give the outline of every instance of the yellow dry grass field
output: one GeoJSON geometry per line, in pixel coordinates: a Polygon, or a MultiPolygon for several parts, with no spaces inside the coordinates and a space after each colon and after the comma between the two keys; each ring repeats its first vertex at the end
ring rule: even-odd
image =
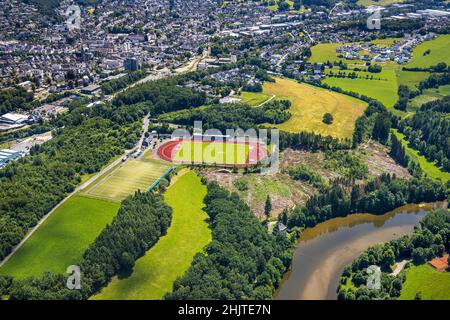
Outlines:
{"type": "Polygon", "coordinates": [[[349,96],[288,79],[281,78],[277,78],[275,83],[268,82],[264,84],[264,93],[271,95],[273,94],[282,99],[288,99],[293,103],[290,109],[291,117],[288,121],[277,126],[281,130],[292,132],[308,131],[324,135],[329,135],[338,138],[352,138],[356,119],[361,116],[367,107],[367,103],[349,96]],[[323,122],[323,117],[325,113],[330,113],[333,117],[333,123],[328,125],[323,122]]]}

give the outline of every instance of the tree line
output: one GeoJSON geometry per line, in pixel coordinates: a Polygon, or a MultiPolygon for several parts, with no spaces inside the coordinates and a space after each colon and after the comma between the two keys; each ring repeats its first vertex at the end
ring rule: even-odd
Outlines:
{"type": "Polygon", "coordinates": [[[260,224],[256,217],[235,192],[231,194],[216,183],[208,183],[208,191],[204,201],[206,205],[205,210],[209,216],[214,239],[205,249],[204,253],[197,254],[185,275],[174,283],[173,292],[166,295],[166,299],[175,300],[192,300],[211,299],[216,300],[271,299],[274,289],[279,285],[283,274],[289,267],[292,257],[291,249],[292,243],[283,234],[276,237],[268,233],[266,228],[260,224]]]}
{"type": "Polygon", "coordinates": [[[277,124],[285,122],[291,117],[289,110],[291,102],[287,100],[279,100],[267,103],[259,107],[252,108],[244,104],[235,104],[215,105],[199,108],[178,111],[173,113],[160,116],[160,120],[167,122],[188,126],[193,126],[194,121],[202,121],[204,129],[217,129],[225,133],[229,129],[235,129],[239,128],[246,130],[253,128],[255,129],[262,124],[277,124]]]}
{"type": "Polygon", "coordinates": [[[125,88],[129,85],[145,77],[148,74],[144,71],[142,70],[138,70],[129,73],[124,76],[117,79],[114,79],[102,84],[101,88],[103,93],[108,95],[118,91],[125,88]]]}
{"type": "Polygon", "coordinates": [[[288,227],[312,227],[319,223],[332,218],[345,216],[351,213],[362,212],[377,214],[382,214],[386,212],[408,203],[414,203],[440,201],[445,200],[447,195],[447,188],[439,181],[432,180],[428,178],[415,178],[408,180],[399,179],[388,174],[384,174],[371,180],[365,184],[356,184],[350,181],[344,184],[337,181],[332,184],[329,189],[322,193],[311,197],[306,203],[304,207],[298,207],[290,214],[288,222],[288,227]]]}
{"type": "Polygon", "coordinates": [[[429,161],[434,162],[445,171],[450,172],[450,146],[447,139],[450,135],[450,120],[448,116],[450,113],[450,97],[444,97],[443,99],[430,102],[422,105],[420,109],[411,117],[403,119],[398,123],[398,128],[400,132],[404,133],[411,147],[417,150],[426,157],[429,161]]]}
{"type": "Polygon", "coordinates": [[[11,300],[73,300],[86,299],[98,292],[107,285],[114,276],[122,272],[130,272],[136,260],[152,247],[167,230],[171,222],[172,210],[164,201],[160,194],[152,193],[143,193],[139,191],[123,200],[118,213],[110,224],[106,226],[97,238],[84,253],[82,260],[78,263],[81,273],[81,290],[69,290],[66,285],[68,279],[66,275],[49,273],[45,273],[40,277],[31,277],[24,279],[16,279],[6,276],[0,277],[0,296],[8,295],[11,300]]]}

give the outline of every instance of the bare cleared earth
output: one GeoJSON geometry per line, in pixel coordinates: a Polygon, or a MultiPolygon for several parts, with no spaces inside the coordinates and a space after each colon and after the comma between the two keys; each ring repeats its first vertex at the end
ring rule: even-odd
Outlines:
{"type": "Polygon", "coordinates": [[[411,176],[407,169],[397,164],[388,154],[388,148],[378,143],[373,141],[368,142],[360,145],[357,150],[363,157],[365,159],[369,169],[369,174],[372,176],[378,176],[385,173],[395,174],[397,177],[406,179],[411,177],[411,176]]]}
{"type": "MultiPolygon", "coordinates": [[[[375,177],[385,173],[395,174],[397,177],[406,179],[411,177],[407,169],[396,163],[388,154],[388,148],[375,141],[369,141],[359,146],[354,152],[361,157],[367,165],[370,177],[375,177]]],[[[324,168],[325,158],[325,154],[319,151],[315,153],[304,151],[288,149],[281,155],[281,168],[285,168],[289,166],[302,164],[312,169],[328,180],[332,180],[341,176],[340,174],[326,169],[324,168]]]]}
{"type": "MultiPolygon", "coordinates": [[[[281,173],[284,169],[290,166],[301,165],[305,165],[321,175],[324,178],[329,181],[341,177],[338,173],[329,170],[324,167],[325,159],[325,154],[322,152],[311,152],[288,149],[283,151],[280,157],[280,169],[279,173],[272,175],[233,173],[226,170],[215,169],[211,168],[202,170],[201,175],[205,176],[208,180],[217,182],[222,186],[233,192],[237,192],[259,218],[264,220],[264,205],[268,194],[272,201],[272,217],[277,217],[285,208],[292,209],[296,206],[305,204],[307,199],[318,192],[314,187],[305,182],[292,180],[287,174],[281,173]],[[237,186],[240,182],[247,186],[247,190],[240,191],[237,186]]],[[[403,178],[409,178],[410,175],[406,169],[397,164],[388,154],[388,149],[384,146],[374,141],[370,141],[356,148],[355,152],[367,163],[370,177],[378,176],[384,173],[394,174],[398,177],[403,178]]]]}
{"type": "Polygon", "coordinates": [[[208,180],[217,182],[222,186],[234,192],[237,192],[241,197],[249,206],[256,215],[261,219],[265,218],[264,211],[265,202],[268,194],[272,202],[272,209],[271,216],[276,217],[286,208],[293,209],[297,205],[305,203],[308,198],[316,192],[314,188],[308,184],[303,182],[293,180],[287,174],[279,173],[272,175],[249,174],[237,173],[224,173],[220,170],[215,170],[209,169],[201,172],[208,180]],[[234,183],[239,180],[243,181],[247,184],[248,189],[244,191],[239,191],[234,183]]]}

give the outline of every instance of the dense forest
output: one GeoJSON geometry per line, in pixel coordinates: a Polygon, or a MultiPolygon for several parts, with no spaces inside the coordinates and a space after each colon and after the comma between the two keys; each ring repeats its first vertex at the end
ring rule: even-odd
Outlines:
{"type": "Polygon", "coordinates": [[[194,121],[203,121],[203,130],[212,129],[217,129],[225,133],[227,129],[234,129],[239,128],[245,130],[251,129],[263,124],[278,124],[287,121],[291,116],[289,110],[291,103],[287,99],[267,103],[262,106],[252,108],[244,104],[235,104],[215,105],[199,108],[179,111],[171,114],[164,115],[159,118],[163,121],[188,126],[193,126],[194,121]]]}
{"type": "Polygon", "coordinates": [[[351,143],[348,139],[342,140],[328,136],[324,136],[310,132],[291,133],[291,132],[280,131],[279,134],[280,151],[284,150],[288,148],[305,150],[310,151],[316,151],[320,150],[325,151],[332,150],[347,149],[351,147],[351,143]]]}
{"type": "Polygon", "coordinates": [[[69,193],[73,191],[75,187],[81,180],[82,175],[96,172],[113,157],[123,153],[125,144],[130,141],[133,145],[137,139],[140,128],[139,124],[128,127],[115,127],[112,121],[108,119],[96,118],[88,119],[84,118],[80,124],[59,129],[54,133],[55,138],[41,146],[32,147],[31,155],[16,162],[12,162],[0,171],[0,258],[4,258],[21,239],[25,233],[69,193]]]}
{"type": "Polygon", "coordinates": [[[363,212],[377,214],[382,214],[386,212],[408,203],[414,203],[440,201],[445,200],[447,195],[447,189],[441,182],[425,178],[415,178],[408,180],[398,179],[388,174],[384,174],[371,180],[364,185],[356,184],[350,180],[343,183],[336,182],[325,191],[308,199],[305,206],[295,208],[289,217],[288,227],[312,227],[319,223],[332,218],[345,216],[351,213],[358,212],[363,212]]]}
{"type": "Polygon", "coordinates": [[[162,80],[148,83],[141,87],[143,92],[151,94],[152,98],[144,103],[125,105],[120,97],[113,105],[108,104],[100,105],[91,108],[81,107],[76,108],[62,117],[57,119],[57,129],[53,131],[54,138],[40,146],[36,146],[31,149],[31,155],[18,161],[8,164],[0,173],[0,259],[4,258],[11,250],[35,224],[80,183],[82,175],[97,172],[114,157],[123,154],[125,149],[132,149],[139,138],[141,133],[141,122],[145,114],[161,106],[177,108],[193,104],[202,103],[201,95],[188,89],[181,89],[173,82],[162,80]],[[183,90],[183,95],[171,95],[178,90],[183,90]]]}
{"type": "Polygon", "coordinates": [[[204,201],[206,205],[206,211],[210,217],[213,234],[213,241],[205,248],[205,253],[197,254],[191,266],[184,276],[175,282],[173,292],[167,295],[166,299],[222,299],[271,299],[274,290],[280,282],[283,274],[289,266],[292,258],[291,243],[285,236],[281,235],[275,237],[267,232],[266,228],[260,224],[255,216],[237,194],[231,194],[213,182],[208,185],[208,191],[204,201]]]}
{"type": "Polygon", "coordinates": [[[358,144],[371,138],[380,142],[384,144],[388,141],[390,130],[392,124],[391,117],[384,105],[383,105],[377,101],[373,100],[369,102],[369,104],[363,115],[357,119],[355,126],[355,130],[353,136],[353,147],[356,147],[358,144]]]}
{"type": "Polygon", "coordinates": [[[206,97],[204,93],[199,91],[195,91],[191,89],[179,86],[175,78],[170,79],[155,81],[137,85],[124,92],[117,95],[113,102],[114,106],[130,105],[138,103],[145,103],[150,109],[152,116],[155,116],[163,113],[192,108],[203,105],[206,101],[206,97]]]}
{"type": "Polygon", "coordinates": [[[399,122],[398,127],[400,132],[404,133],[407,140],[412,148],[417,150],[426,157],[429,161],[434,162],[445,171],[450,172],[450,120],[449,116],[450,112],[450,97],[445,97],[444,99],[430,102],[422,105],[419,111],[412,116],[399,122]]]}
{"type": "Polygon", "coordinates": [[[346,267],[340,280],[340,284],[338,288],[338,299],[343,300],[395,299],[400,296],[403,283],[405,282],[407,276],[406,269],[396,276],[390,276],[395,261],[410,259],[414,265],[420,265],[435,257],[442,256],[443,253],[450,250],[450,215],[447,209],[440,209],[433,212],[429,212],[420,222],[420,228],[416,228],[411,236],[407,235],[387,243],[371,247],[358,257],[351,265],[346,267]],[[375,265],[381,268],[381,286],[380,290],[369,290],[366,286],[369,274],[366,271],[370,265],[375,265]],[[350,281],[354,285],[348,287],[350,281]]]}
{"type": "Polygon", "coordinates": [[[22,87],[15,87],[15,88],[3,90],[0,91],[0,115],[3,115],[5,113],[17,110],[18,109],[29,109],[31,103],[33,99],[33,94],[28,92],[22,87]]]}
{"type": "Polygon", "coordinates": [[[108,95],[125,88],[129,85],[145,77],[147,74],[146,72],[142,70],[138,70],[138,71],[131,72],[124,76],[120,78],[111,80],[103,84],[102,84],[101,88],[103,93],[107,95],[108,95]]]}
{"type": "Polygon", "coordinates": [[[7,295],[13,300],[47,300],[86,299],[106,286],[113,276],[121,272],[130,272],[136,260],[152,247],[167,230],[170,224],[172,212],[171,208],[164,203],[163,197],[159,194],[137,192],[134,196],[130,196],[123,201],[118,213],[114,218],[111,224],[107,226],[85,252],[79,265],[82,272],[81,283],[81,290],[69,290],[66,286],[66,276],[47,273],[38,278],[32,277],[21,280],[15,280],[9,277],[0,277],[0,296],[7,295]]]}

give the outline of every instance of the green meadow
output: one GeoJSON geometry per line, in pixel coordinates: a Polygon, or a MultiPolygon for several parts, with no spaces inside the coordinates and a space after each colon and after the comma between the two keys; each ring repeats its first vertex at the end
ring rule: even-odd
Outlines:
{"type": "Polygon", "coordinates": [[[426,41],[418,45],[413,51],[413,59],[405,66],[410,67],[418,67],[425,68],[443,62],[450,64],[450,56],[449,52],[450,44],[450,35],[449,34],[445,35],[441,35],[434,39],[430,41],[426,41]],[[429,49],[430,54],[426,54],[429,49]]]}
{"type": "MultiPolygon", "coordinates": [[[[395,62],[387,62],[385,63],[380,63],[383,69],[380,73],[373,73],[357,71],[358,77],[354,79],[346,78],[327,77],[322,81],[331,86],[339,87],[345,90],[359,93],[375,99],[381,102],[395,114],[403,116],[406,114],[393,108],[398,98],[397,91],[399,85],[407,85],[412,89],[429,76],[429,72],[415,72],[402,70],[404,66],[396,64],[395,62]]],[[[443,61],[450,65],[450,56],[447,51],[450,46],[450,35],[441,35],[430,41],[426,41],[416,47],[413,52],[413,59],[404,67],[428,67],[443,61]],[[429,54],[424,54],[429,50],[429,54]]],[[[346,43],[324,43],[315,45],[311,49],[312,55],[310,59],[312,63],[332,61],[342,61],[348,64],[348,70],[341,70],[341,73],[348,73],[353,72],[353,68],[365,68],[364,61],[358,60],[350,60],[338,57],[336,49],[346,43]]],[[[391,44],[399,38],[376,39],[371,42],[379,45],[386,46],[391,44]]],[[[417,108],[417,104],[421,103],[420,98],[424,101],[432,101],[430,96],[434,95],[429,93],[427,97],[418,98],[412,109],[417,108]]],[[[335,74],[340,71],[336,66],[331,72],[335,74]]],[[[361,54],[367,54],[367,52],[361,52],[361,54]]],[[[325,71],[329,74],[330,70],[325,71]]]]}
{"type": "Polygon", "coordinates": [[[237,97],[241,99],[241,102],[247,104],[251,106],[257,106],[263,103],[269,99],[270,99],[270,96],[263,93],[248,92],[244,91],[237,97]]]}
{"type": "Polygon", "coordinates": [[[428,264],[424,264],[419,266],[411,266],[407,272],[407,276],[400,295],[399,300],[414,300],[417,292],[421,292],[422,300],[450,300],[450,272],[445,271],[441,272],[436,270],[428,264]]]}
{"type": "Polygon", "coordinates": [[[5,275],[9,275],[20,278],[30,276],[40,276],[43,272],[50,271],[56,273],[64,273],[67,267],[80,261],[84,252],[112,219],[116,214],[120,205],[119,203],[106,200],[94,199],[78,195],[75,195],[70,198],[57,209],[11,258],[0,270],[0,274],[5,275]]]}
{"type": "Polygon", "coordinates": [[[166,293],[171,291],[175,280],[183,275],[190,266],[195,254],[202,251],[212,238],[207,221],[208,215],[201,209],[204,207],[203,200],[206,194],[206,187],[201,182],[199,177],[191,170],[184,174],[181,172],[173,178],[172,183],[164,195],[165,200],[173,209],[172,223],[166,235],[161,238],[144,256],[137,260],[131,275],[125,278],[115,277],[110,284],[92,299],[99,300],[153,300],[162,299],[166,293]]]}

